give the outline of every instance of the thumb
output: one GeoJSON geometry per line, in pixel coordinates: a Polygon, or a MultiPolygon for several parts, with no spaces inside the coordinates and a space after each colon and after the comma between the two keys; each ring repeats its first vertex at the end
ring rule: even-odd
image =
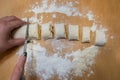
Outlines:
{"type": "Polygon", "coordinates": [[[25,40],[26,39],[20,39],[22,38],[18,39],[12,39],[9,41],[10,47],[11,48],[16,46],[20,46],[20,45],[24,44],[25,40]]]}
{"type": "Polygon", "coordinates": [[[21,77],[24,71],[24,67],[26,59],[26,58],[25,54],[23,57],[23,55],[21,56],[20,57],[16,65],[15,66],[15,67],[11,76],[11,80],[20,80],[21,77]]]}

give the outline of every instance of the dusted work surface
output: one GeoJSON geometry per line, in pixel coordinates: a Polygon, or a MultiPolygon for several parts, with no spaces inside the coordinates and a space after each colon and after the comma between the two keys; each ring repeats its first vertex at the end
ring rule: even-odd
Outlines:
{"type": "MultiPolygon", "coordinates": [[[[120,78],[119,73],[120,75],[120,53],[119,55],[120,49],[120,36],[119,38],[120,32],[120,18],[119,20],[120,14],[120,1],[118,0],[90,0],[92,1],[86,0],[77,0],[81,3],[78,5],[77,5],[80,9],[81,10],[89,9],[93,11],[98,20],[103,25],[108,29],[108,36],[112,36],[109,38],[108,37],[107,44],[103,47],[102,47],[99,53],[101,54],[97,55],[95,62],[96,62],[94,66],[93,65],[94,74],[89,77],[88,80],[119,80],[120,78]]],[[[29,17],[33,15],[33,13],[28,13],[30,14],[24,13],[24,12],[29,9],[29,5],[32,4],[34,4],[35,1],[40,1],[38,0],[17,0],[1,0],[0,3],[0,17],[11,15],[14,15],[20,18],[26,17],[29,16],[29,17]]],[[[9,80],[11,74],[14,66],[17,60],[16,51],[15,49],[12,50],[7,52],[8,54],[4,56],[0,56],[0,80],[9,80]]],[[[39,14],[44,16],[43,21],[42,23],[46,23],[50,21],[54,22],[53,23],[57,22],[65,22],[68,24],[77,24],[81,26],[90,25],[92,25],[92,22],[85,18],[74,17],[74,16],[71,17],[57,13],[56,14],[60,17],[53,19],[52,17],[51,19],[51,14],[47,14],[39,14]],[[64,20],[63,19],[61,16],[64,16],[64,20]],[[47,16],[49,17],[46,17],[47,16]]],[[[84,77],[80,80],[85,80],[86,78],[84,77]]],[[[80,78],[76,78],[76,80],[77,80],[80,78]]]]}

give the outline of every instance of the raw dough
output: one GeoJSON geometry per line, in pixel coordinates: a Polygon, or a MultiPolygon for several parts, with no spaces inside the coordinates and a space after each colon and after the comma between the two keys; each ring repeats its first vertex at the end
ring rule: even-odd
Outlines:
{"type": "Polygon", "coordinates": [[[25,38],[26,31],[26,27],[28,26],[25,25],[23,26],[16,30],[18,31],[15,31],[14,36],[14,38],[25,38]]]}
{"type": "Polygon", "coordinates": [[[39,29],[39,25],[37,23],[35,24],[30,24],[29,29],[29,38],[34,39],[40,39],[39,29]]]}
{"type": "Polygon", "coordinates": [[[82,32],[82,42],[90,42],[90,28],[88,27],[83,27],[82,32]]]}
{"type": "Polygon", "coordinates": [[[52,38],[52,26],[48,23],[44,24],[42,24],[41,27],[41,37],[44,39],[48,39],[52,38]]]}
{"type": "Polygon", "coordinates": [[[64,23],[58,23],[60,24],[55,24],[54,27],[54,35],[55,39],[66,38],[65,26],[64,23]]]}
{"type": "Polygon", "coordinates": [[[69,25],[68,28],[68,39],[71,40],[79,40],[79,26],[77,25],[69,25]]]}
{"type": "MultiPolygon", "coordinates": [[[[30,40],[31,38],[38,39],[40,38],[38,30],[39,28],[37,23],[33,23],[35,24],[30,24],[29,27],[29,36],[30,40]]],[[[15,38],[25,38],[26,34],[27,25],[25,25],[21,27],[15,32],[14,37],[15,38]]]]}
{"type": "Polygon", "coordinates": [[[104,31],[102,30],[96,30],[96,36],[95,41],[95,45],[101,46],[105,45],[106,41],[106,36],[104,31]]]}

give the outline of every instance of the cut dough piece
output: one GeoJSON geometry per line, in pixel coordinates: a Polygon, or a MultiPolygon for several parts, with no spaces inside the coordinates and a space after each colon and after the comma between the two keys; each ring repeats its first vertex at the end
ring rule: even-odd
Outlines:
{"type": "MultiPolygon", "coordinates": [[[[40,38],[39,33],[39,29],[38,31],[39,28],[37,23],[33,24],[30,24],[29,27],[29,38],[32,39],[39,39],[40,38]]],[[[15,38],[25,38],[26,34],[27,25],[25,25],[21,27],[15,32],[14,37],[15,38]]]]}
{"type": "Polygon", "coordinates": [[[95,41],[95,45],[101,46],[105,45],[106,41],[106,36],[104,31],[102,30],[96,30],[96,36],[95,41]]]}
{"type": "Polygon", "coordinates": [[[90,42],[90,28],[88,27],[83,27],[82,34],[82,42],[90,42]]]}
{"type": "Polygon", "coordinates": [[[79,26],[77,25],[69,25],[68,28],[68,39],[71,40],[79,40],[79,26]]]}
{"type": "Polygon", "coordinates": [[[40,39],[39,29],[39,25],[36,23],[34,24],[30,24],[29,29],[29,38],[34,39],[40,39]]]}
{"type": "Polygon", "coordinates": [[[58,23],[60,24],[55,24],[54,27],[54,35],[55,39],[66,38],[65,26],[64,23],[58,23]]]}
{"type": "Polygon", "coordinates": [[[48,39],[52,38],[52,26],[48,23],[44,24],[42,24],[41,27],[41,37],[44,39],[48,39]]]}

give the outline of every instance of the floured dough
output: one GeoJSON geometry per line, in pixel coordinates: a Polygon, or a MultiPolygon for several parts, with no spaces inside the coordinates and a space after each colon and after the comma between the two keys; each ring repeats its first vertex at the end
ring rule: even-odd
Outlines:
{"type": "Polygon", "coordinates": [[[79,26],[77,25],[69,25],[68,28],[68,39],[71,40],[79,40],[79,26]]]}
{"type": "Polygon", "coordinates": [[[41,37],[44,39],[48,39],[52,38],[52,26],[48,23],[44,24],[42,24],[41,27],[41,37]]]}
{"type": "Polygon", "coordinates": [[[106,39],[105,32],[102,30],[96,30],[96,36],[95,41],[95,45],[101,46],[105,45],[106,41],[106,39]]]}
{"type": "Polygon", "coordinates": [[[29,29],[29,38],[38,39],[40,39],[39,31],[39,27],[38,24],[30,24],[29,29]]]}
{"type": "Polygon", "coordinates": [[[60,24],[55,24],[54,27],[54,37],[55,39],[66,38],[65,26],[64,23],[58,23],[60,24]]]}
{"type": "Polygon", "coordinates": [[[82,32],[82,42],[90,42],[90,28],[88,27],[83,27],[82,32]]]}
{"type": "MultiPolygon", "coordinates": [[[[37,23],[33,24],[30,24],[29,27],[29,36],[30,40],[31,38],[38,39],[40,38],[38,28],[39,30],[39,27],[37,23]]],[[[15,32],[14,37],[15,38],[25,38],[26,34],[27,25],[25,25],[21,27],[15,32]]]]}

